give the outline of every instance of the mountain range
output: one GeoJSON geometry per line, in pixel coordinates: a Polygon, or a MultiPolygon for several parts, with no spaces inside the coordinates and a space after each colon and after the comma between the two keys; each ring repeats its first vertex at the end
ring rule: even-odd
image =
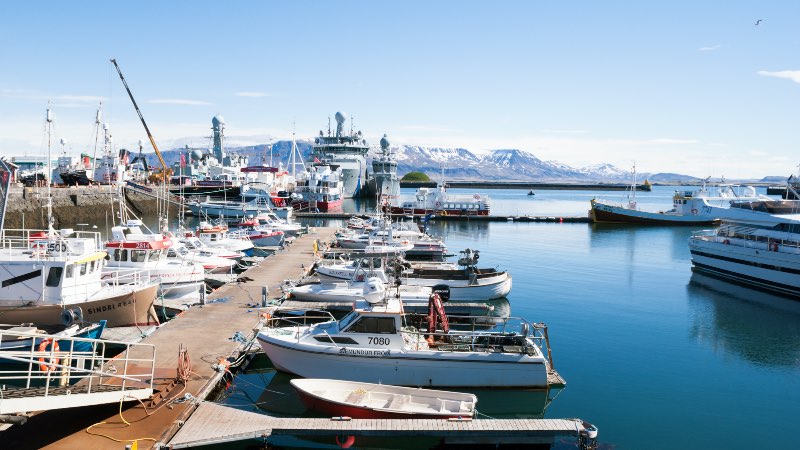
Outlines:
{"type": "MultiPolygon", "coordinates": [[[[463,148],[448,148],[401,145],[393,147],[398,164],[398,173],[401,177],[411,171],[423,172],[434,180],[480,180],[553,182],[588,182],[631,183],[632,173],[609,164],[599,164],[577,168],[555,161],[543,161],[530,152],[514,149],[499,149],[477,154],[463,148]]],[[[292,146],[291,141],[278,141],[271,146],[264,144],[260,145],[225,148],[226,152],[247,155],[251,165],[261,164],[287,167],[292,146]]],[[[671,173],[636,173],[637,182],[666,183],[697,182],[702,180],[693,176],[671,173]]],[[[179,160],[181,148],[162,152],[165,160],[170,165],[179,160]]],[[[308,159],[312,143],[308,141],[297,141],[297,146],[304,160],[308,159]]],[[[155,154],[146,154],[149,164],[158,164],[155,154]]],[[[369,158],[377,156],[378,150],[370,150],[369,158]]],[[[761,180],[750,181],[775,181],[767,177],[761,180]]]]}

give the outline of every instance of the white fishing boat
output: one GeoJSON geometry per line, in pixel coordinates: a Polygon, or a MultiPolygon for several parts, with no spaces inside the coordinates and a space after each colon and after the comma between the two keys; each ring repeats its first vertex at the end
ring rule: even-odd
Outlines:
{"type": "Polygon", "coordinates": [[[142,230],[143,224],[141,220],[135,219],[130,219],[123,225],[112,227],[110,240],[105,245],[111,259],[103,270],[104,277],[110,274],[119,273],[126,279],[134,279],[136,271],[147,270],[151,281],[159,281],[161,294],[167,297],[199,296],[201,288],[204,288],[204,267],[189,260],[168,258],[167,253],[172,244],[171,239],[163,234],[142,230]]]}
{"type": "Polygon", "coordinates": [[[341,168],[320,162],[311,162],[305,172],[298,175],[297,183],[295,194],[298,198],[292,205],[297,209],[324,212],[338,212],[342,210],[344,182],[341,168]]]}
{"type": "MultiPolygon", "coordinates": [[[[52,201],[48,182],[46,214],[49,225],[48,230],[5,229],[0,215],[0,319],[6,323],[32,323],[38,326],[47,326],[73,322],[80,317],[89,322],[107,320],[108,326],[121,326],[159,324],[153,307],[159,283],[149,281],[148,273],[137,272],[132,280],[123,280],[117,272],[109,273],[105,283],[101,277],[107,254],[103,251],[99,232],[77,232],[71,229],[53,230],[52,201]]],[[[7,204],[10,177],[2,176],[0,180],[3,184],[3,205],[7,204]]],[[[50,109],[47,110],[48,151],[52,120],[50,109]]],[[[51,173],[49,151],[48,152],[46,173],[51,173]]]]}
{"type": "Polygon", "coordinates": [[[335,417],[346,417],[370,419],[434,418],[468,418],[474,416],[478,399],[474,394],[457,392],[348,381],[343,380],[296,378],[289,382],[298,392],[302,401],[308,409],[335,417]]]}
{"type": "Polygon", "coordinates": [[[764,200],[753,202],[746,201],[732,204],[730,218],[724,220],[719,228],[695,233],[689,240],[689,246],[692,257],[693,270],[738,282],[750,287],[773,291],[786,295],[800,297],[800,200],[764,200]]]}
{"type": "Polygon", "coordinates": [[[420,320],[407,317],[399,300],[378,293],[363,300],[357,301],[354,310],[343,318],[310,325],[304,324],[306,317],[280,316],[281,310],[276,310],[266,326],[257,334],[257,339],[276,369],[308,378],[325,378],[418,387],[462,387],[547,388],[552,384],[563,384],[563,380],[553,369],[546,328],[544,324],[532,324],[522,319],[500,318],[487,318],[494,327],[473,328],[468,324],[465,331],[451,329],[437,296],[432,296],[426,328],[420,330],[420,320]]]}
{"type": "Polygon", "coordinates": [[[286,237],[297,237],[304,227],[298,223],[291,223],[286,220],[281,218],[273,211],[265,211],[252,218],[259,224],[273,229],[282,231],[286,237]]]}

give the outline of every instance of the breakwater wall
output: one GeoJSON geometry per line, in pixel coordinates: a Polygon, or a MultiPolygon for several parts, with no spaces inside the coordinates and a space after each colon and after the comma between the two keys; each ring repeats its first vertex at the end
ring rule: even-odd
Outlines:
{"type": "MultiPolygon", "coordinates": [[[[72,228],[79,229],[78,224],[95,225],[100,228],[106,228],[118,222],[119,201],[117,188],[110,186],[84,186],[78,187],[51,188],[54,228],[72,228]]],[[[14,187],[10,189],[4,227],[8,229],[20,228],[47,229],[47,188],[14,187]]],[[[159,203],[154,196],[124,188],[123,193],[127,207],[138,217],[151,217],[157,214],[159,203]]],[[[170,217],[176,217],[179,210],[174,202],[170,207],[170,217]]]]}

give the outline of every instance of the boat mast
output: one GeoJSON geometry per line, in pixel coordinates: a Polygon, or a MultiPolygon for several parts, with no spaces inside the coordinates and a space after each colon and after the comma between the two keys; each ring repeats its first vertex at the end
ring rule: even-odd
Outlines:
{"type": "Polygon", "coordinates": [[[629,208],[633,209],[636,208],[636,182],[637,184],[636,175],[636,166],[634,160],[632,171],[632,177],[631,194],[629,197],[629,208]]]}
{"type": "Polygon", "coordinates": [[[48,231],[48,237],[53,233],[53,224],[54,222],[52,212],[52,203],[51,180],[52,175],[51,160],[51,138],[53,122],[50,102],[48,102],[48,106],[46,112],[47,144],[48,151],[47,152],[47,173],[46,177],[47,187],[47,209],[48,231]]]}
{"type": "Polygon", "coordinates": [[[92,174],[89,180],[93,180],[96,173],[96,169],[97,167],[96,162],[97,160],[96,155],[97,149],[102,118],[102,102],[100,102],[96,113],[95,126],[95,140],[93,152],[92,167],[92,174]]]}

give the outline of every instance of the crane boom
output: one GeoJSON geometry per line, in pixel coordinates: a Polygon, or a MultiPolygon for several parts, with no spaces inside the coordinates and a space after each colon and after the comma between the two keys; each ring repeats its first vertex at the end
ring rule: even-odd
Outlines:
{"type": "Polygon", "coordinates": [[[163,176],[167,177],[167,166],[160,151],[159,150],[141,112],[123,75],[115,59],[109,60],[113,63],[126,90],[142,123],[153,148],[162,166],[163,176]]]}

